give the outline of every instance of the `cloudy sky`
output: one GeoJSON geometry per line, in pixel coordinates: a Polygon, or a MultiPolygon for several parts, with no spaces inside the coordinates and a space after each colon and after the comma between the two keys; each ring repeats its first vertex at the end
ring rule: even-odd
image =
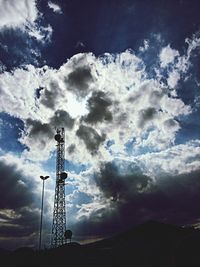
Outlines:
{"type": "Polygon", "coordinates": [[[55,145],[54,136],[56,127],[65,127],[65,167],[68,174],[66,189],[67,225],[73,232],[74,240],[85,242],[108,236],[150,219],[181,225],[198,225],[200,221],[200,77],[200,21],[198,1],[192,0],[151,0],[104,0],[100,1],[62,0],[53,1],[39,0],[0,0],[0,247],[15,249],[20,246],[38,247],[38,239],[42,182],[39,175],[49,175],[50,179],[45,182],[45,194],[43,246],[49,247],[51,230],[55,184],[55,145]]]}

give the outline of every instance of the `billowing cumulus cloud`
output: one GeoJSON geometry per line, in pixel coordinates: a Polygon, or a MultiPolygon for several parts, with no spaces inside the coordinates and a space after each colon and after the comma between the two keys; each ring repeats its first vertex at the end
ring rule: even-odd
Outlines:
{"type": "Polygon", "coordinates": [[[43,123],[37,120],[27,119],[26,122],[26,133],[23,134],[21,138],[21,143],[29,147],[33,146],[31,147],[33,148],[31,151],[28,149],[24,151],[25,155],[35,160],[43,160],[43,159],[48,157],[51,150],[52,142],[54,136],[54,132],[52,127],[47,123],[43,123]]]}
{"type": "Polygon", "coordinates": [[[84,66],[76,68],[71,72],[70,72],[68,76],[65,81],[66,81],[67,87],[68,90],[72,91],[78,95],[78,96],[85,97],[88,93],[90,83],[93,81],[93,76],[92,78],[91,70],[89,66],[84,66]]]}
{"type": "Polygon", "coordinates": [[[29,129],[29,137],[33,139],[44,136],[47,137],[48,135],[49,139],[53,137],[51,128],[49,124],[42,124],[40,121],[28,119],[26,122],[29,129]]]}
{"type": "Polygon", "coordinates": [[[59,92],[59,86],[57,82],[56,81],[52,81],[49,85],[49,87],[44,89],[44,91],[41,91],[41,103],[47,107],[51,109],[55,109],[55,107],[57,99],[59,92]]]}
{"type": "Polygon", "coordinates": [[[23,118],[28,118],[29,116],[34,118],[34,109],[36,109],[35,102],[35,90],[34,88],[38,87],[39,89],[38,79],[36,79],[37,75],[36,72],[38,71],[34,67],[29,65],[26,69],[17,69],[13,74],[8,72],[4,72],[1,76],[0,88],[1,96],[1,112],[6,112],[16,117],[23,118]],[[7,107],[12,107],[12,109],[10,108],[7,107]],[[29,88],[29,90],[25,89],[29,88]]]}
{"type": "Polygon", "coordinates": [[[151,120],[156,116],[156,112],[155,108],[151,107],[140,111],[140,117],[139,126],[142,127],[144,126],[146,122],[151,120]]]}
{"type": "Polygon", "coordinates": [[[74,124],[74,119],[70,117],[69,113],[63,110],[56,110],[55,114],[54,115],[50,120],[50,125],[53,126],[57,127],[61,127],[61,126],[68,129],[72,129],[74,124]]]}
{"type": "Polygon", "coordinates": [[[29,147],[33,146],[32,147],[32,152],[30,151],[25,151],[25,155],[27,152],[27,155],[32,155],[31,157],[35,159],[42,160],[47,159],[54,146],[54,137],[56,129],[60,127],[64,127],[66,130],[70,130],[73,128],[74,124],[74,120],[66,111],[62,110],[57,110],[49,119],[46,123],[42,122],[38,120],[34,120],[30,118],[25,121],[25,126],[26,128],[24,134],[21,138],[21,143],[29,147]],[[34,145],[32,145],[33,139],[34,141],[34,145]]]}
{"type": "Polygon", "coordinates": [[[67,151],[69,154],[74,153],[74,152],[76,148],[77,147],[73,144],[71,144],[71,145],[67,147],[67,151]]]}
{"type": "MultiPolygon", "coordinates": [[[[186,192],[186,185],[190,186],[189,180],[190,174],[195,185],[199,187],[197,178],[199,171],[199,140],[194,140],[181,144],[178,138],[182,130],[183,122],[193,115],[192,101],[186,101],[180,94],[181,87],[187,79],[192,52],[199,46],[199,39],[195,37],[192,41],[188,42],[188,48],[183,55],[169,45],[157,52],[157,65],[152,66],[155,75],[149,75],[144,60],[131,49],[117,54],[111,54],[107,53],[98,57],[91,53],[76,54],[56,69],[45,66],[39,68],[29,65],[22,68],[17,68],[11,72],[5,71],[0,76],[0,111],[20,119],[24,125],[18,141],[23,144],[22,161],[38,166],[43,163],[47,164],[50,156],[54,157],[55,147],[54,133],[56,127],[64,127],[66,143],[65,155],[69,167],[73,166],[74,171],[69,172],[67,202],[71,223],[79,222],[78,226],[83,230],[86,221],[88,227],[91,223],[91,231],[98,228],[100,230],[107,225],[110,230],[116,221],[120,225],[129,224],[150,218],[160,218],[164,220],[168,213],[169,219],[175,222],[180,215],[186,224],[188,219],[178,212],[182,210],[181,202],[176,200],[176,195],[182,197],[186,193],[186,199],[190,202],[191,191],[186,192]],[[171,190],[171,184],[176,189],[180,184],[180,192],[171,190]],[[172,209],[172,200],[177,203],[172,209]],[[160,198],[160,205],[157,204],[160,198]]],[[[6,207],[8,211],[3,211],[3,216],[19,216],[10,207],[6,207]]],[[[146,42],[140,52],[147,54],[151,46],[150,42],[146,42]]],[[[16,178],[15,187],[23,191],[24,181],[20,181],[16,178]]],[[[196,211],[190,213],[192,220],[197,220],[196,211]]],[[[48,194],[51,198],[53,194],[53,181],[48,194]]],[[[32,188],[35,192],[38,188],[35,183],[32,188]]],[[[53,201],[48,201],[48,207],[52,207],[53,201]]],[[[198,201],[196,193],[193,198],[198,201]]],[[[43,171],[38,167],[37,172],[43,171]]]]}
{"type": "MultiPolygon", "coordinates": [[[[34,151],[34,159],[43,157],[39,148],[42,142],[46,152],[44,159],[48,158],[49,153],[55,149],[53,142],[49,142],[49,134],[52,130],[47,131],[47,138],[43,137],[30,146],[31,142],[30,134],[33,129],[34,120],[44,126],[48,125],[53,129],[62,124],[71,132],[66,134],[67,141],[77,149],[69,149],[70,157],[78,162],[91,163],[100,160],[111,160],[115,157],[126,153],[127,144],[135,140],[134,146],[135,150],[153,148],[157,150],[165,149],[173,144],[180,127],[178,117],[189,115],[192,111],[189,105],[185,104],[181,98],[174,97],[176,89],[171,90],[172,83],[177,84],[178,78],[171,78],[168,88],[160,79],[161,72],[153,78],[149,79],[145,69],[145,63],[131,51],[128,50],[122,53],[114,55],[106,54],[98,58],[91,53],[75,55],[65,63],[57,70],[48,67],[36,68],[30,65],[23,69],[16,69],[12,75],[7,72],[1,74],[1,110],[24,120],[26,132],[20,140],[31,150],[26,154],[31,156],[31,151],[34,151]],[[15,85],[15,91],[11,90],[15,85]],[[32,119],[32,125],[28,124],[32,119]],[[85,150],[81,152],[84,145],[85,150]],[[9,105],[13,107],[11,111],[9,105]],[[91,157],[91,153],[96,157],[91,157]],[[108,149],[107,144],[110,144],[108,149]]],[[[176,52],[176,63],[172,60],[170,61],[176,71],[180,73],[178,65],[184,57],[189,63],[189,56],[194,48],[190,48],[190,52],[187,51],[186,55],[181,57],[176,52]]]]}
{"type": "Polygon", "coordinates": [[[163,68],[168,66],[168,64],[173,63],[175,59],[175,58],[179,56],[179,52],[176,50],[171,48],[169,44],[168,46],[165,47],[161,50],[160,55],[160,59],[161,67],[163,67],[163,68]]]}
{"type": "Polygon", "coordinates": [[[79,128],[76,133],[76,134],[79,138],[83,140],[88,150],[92,152],[94,154],[98,152],[98,149],[100,145],[105,139],[105,134],[101,135],[94,129],[90,127],[82,125],[81,124],[79,128]]]}
{"type": "Polygon", "coordinates": [[[180,74],[177,70],[173,70],[173,71],[169,73],[169,78],[168,76],[167,82],[170,88],[172,88],[172,89],[176,87],[178,82],[180,79],[180,74]]]}
{"type": "Polygon", "coordinates": [[[108,109],[111,104],[112,104],[110,100],[106,97],[105,93],[101,91],[96,91],[98,92],[93,92],[92,96],[89,98],[88,103],[89,112],[85,118],[84,117],[84,121],[92,124],[95,123],[99,122],[104,121],[104,120],[108,122],[112,120],[112,114],[108,109]]]}

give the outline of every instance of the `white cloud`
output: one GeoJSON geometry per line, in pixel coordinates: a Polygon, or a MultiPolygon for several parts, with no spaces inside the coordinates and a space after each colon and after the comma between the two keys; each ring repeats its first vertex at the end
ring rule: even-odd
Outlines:
{"type": "MultiPolygon", "coordinates": [[[[68,113],[74,121],[73,128],[66,129],[66,157],[75,162],[96,164],[100,161],[109,161],[116,157],[127,155],[126,144],[135,140],[133,154],[139,153],[140,149],[146,149],[162,150],[174,145],[176,134],[181,129],[176,117],[186,116],[192,112],[191,108],[185,104],[176,94],[176,86],[181,77],[181,72],[186,72],[190,63],[189,59],[192,52],[198,45],[198,38],[189,42],[187,54],[180,57],[178,51],[171,49],[169,45],[163,49],[162,65],[168,64],[173,62],[172,71],[168,73],[167,86],[162,83],[160,79],[148,79],[144,62],[130,50],[114,55],[107,53],[98,58],[91,53],[85,54],[77,54],[71,58],[57,70],[48,67],[38,68],[29,65],[24,69],[15,69],[12,73],[6,72],[2,73],[0,83],[1,96],[0,103],[1,111],[8,113],[23,120],[25,124],[25,132],[20,141],[31,149],[24,151],[24,156],[37,160],[46,160],[54,149],[53,134],[46,136],[40,133],[33,143],[30,135],[32,124],[27,124],[28,119],[38,122],[43,129],[50,123],[56,111],[61,110],[68,113]],[[85,119],[88,115],[92,116],[100,112],[100,120],[90,122],[85,119]],[[85,128],[81,138],[77,135],[80,125],[85,128]],[[99,101],[104,101],[108,107],[98,109],[99,101]],[[101,92],[101,97],[95,98],[95,92],[101,92]],[[96,149],[99,153],[95,154],[88,148],[96,149]],[[40,98],[36,97],[37,91],[40,87],[40,98]],[[110,115],[110,120],[104,119],[105,115],[110,115]],[[97,139],[88,141],[88,137],[97,139]],[[107,142],[111,142],[108,149],[107,142]],[[71,151],[71,144],[73,148],[72,154],[71,151]],[[167,94],[170,90],[171,96],[167,94]]],[[[162,77],[162,71],[158,74],[162,77]]]]}
{"type": "Polygon", "coordinates": [[[190,114],[191,110],[191,108],[189,106],[185,105],[183,101],[180,99],[174,98],[170,98],[166,95],[162,97],[161,103],[162,101],[162,106],[167,113],[171,116],[175,117],[181,115],[186,115],[190,114]]]}
{"type": "Polygon", "coordinates": [[[185,42],[188,44],[187,56],[188,58],[190,57],[192,52],[196,49],[200,47],[200,39],[199,34],[195,34],[191,37],[193,38],[186,38],[185,42]]]}
{"type": "Polygon", "coordinates": [[[50,1],[48,3],[49,8],[53,10],[53,12],[60,14],[62,14],[62,11],[60,6],[50,1]]]}
{"type": "Polygon", "coordinates": [[[49,25],[45,27],[40,26],[38,29],[35,27],[30,27],[29,30],[29,35],[33,37],[39,41],[45,43],[43,42],[50,41],[52,36],[53,30],[51,26],[49,25]]]}
{"type": "Polygon", "coordinates": [[[139,51],[142,52],[144,52],[148,50],[149,46],[149,40],[144,40],[143,46],[139,47],[139,51]]]}
{"type": "MultiPolygon", "coordinates": [[[[177,123],[166,124],[166,121],[175,121],[176,117],[180,115],[186,115],[191,112],[190,107],[184,104],[181,99],[170,97],[163,86],[159,81],[147,78],[144,62],[129,50],[115,56],[107,54],[97,59],[93,54],[79,54],[74,56],[70,59],[57,70],[55,70],[46,66],[39,69],[32,66],[27,66],[27,69],[16,69],[12,74],[7,72],[1,74],[0,91],[1,89],[1,110],[8,113],[13,116],[19,117],[25,122],[26,132],[20,141],[31,149],[24,152],[26,156],[36,160],[47,159],[51,151],[55,149],[54,144],[54,140],[49,140],[50,136],[38,134],[38,139],[35,139],[33,144],[30,132],[32,126],[27,124],[26,119],[38,121],[43,129],[51,120],[56,110],[62,110],[68,113],[74,120],[74,126],[71,130],[66,129],[66,134],[67,146],[74,145],[74,152],[65,156],[76,162],[91,163],[102,161],[108,161],[121,154],[126,154],[125,149],[125,144],[134,138],[137,140],[137,148],[141,147],[145,145],[159,149],[164,149],[173,143],[179,127],[177,123]],[[103,119],[91,124],[84,120],[83,116],[87,116],[90,111],[88,104],[88,100],[92,101],[92,96],[95,91],[100,91],[105,100],[108,104],[107,111],[100,109],[103,115],[110,114],[110,120],[103,119]],[[82,137],[76,135],[80,125],[84,125],[84,131],[82,137]],[[45,88],[40,93],[40,98],[35,97],[37,88],[45,88]],[[114,140],[108,151],[105,144],[108,140],[114,140]],[[98,153],[95,155],[87,148],[98,149],[98,153]],[[149,134],[149,129],[152,129],[147,139],[143,140],[142,134],[149,134]],[[88,140],[88,136],[92,133],[91,138],[98,138],[88,140]],[[87,137],[83,137],[86,133],[87,137]],[[160,134],[162,138],[158,138],[160,134]]],[[[91,103],[93,108],[97,104],[91,103]]],[[[97,98],[95,101],[103,101],[97,98]]]]}
{"type": "Polygon", "coordinates": [[[162,68],[163,68],[167,67],[169,63],[173,63],[176,57],[179,56],[179,52],[176,50],[171,48],[169,44],[168,46],[167,46],[163,48],[162,49],[159,56],[160,58],[160,64],[162,68]]]}
{"type": "Polygon", "coordinates": [[[36,117],[35,113],[37,109],[35,98],[35,89],[40,87],[40,82],[38,74],[38,70],[39,72],[41,71],[36,69],[32,66],[28,64],[27,69],[16,69],[13,73],[5,72],[0,75],[1,79],[0,83],[1,101],[0,99],[1,107],[1,112],[5,112],[13,116],[25,119],[29,117],[37,118],[36,117]]]}
{"type": "MultiPolygon", "coordinates": [[[[177,58],[177,62],[174,63],[172,70],[173,76],[176,72],[176,75],[183,73],[186,73],[191,65],[191,64],[190,60],[193,53],[195,53],[196,49],[199,49],[200,45],[200,38],[197,33],[195,36],[195,34],[191,37],[193,38],[186,38],[185,42],[188,46],[187,50],[185,54],[181,56],[178,54],[177,58]]],[[[170,77],[170,72],[169,75],[170,77]]]]}
{"type": "MultiPolygon", "coordinates": [[[[19,159],[6,155],[6,159],[17,164],[27,175],[36,181],[39,173],[44,174],[41,166],[38,161],[47,160],[55,149],[53,117],[58,110],[64,111],[69,116],[66,129],[66,158],[75,163],[84,163],[89,166],[87,170],[79,174],[69,173],[68,183],[77,189],[66,197],[72,213],[75,208],[79,211],[71,217],[75,220],[83,220],[93,216],[98,220],[102,214],[102,210],[110,207],[110,200],[105,200],[95,182],[92,175],[99,170],[100,164],[114,160],[136,162],[145,174],[159,179],[160,175],[169,174],[175,175],[196,170],[200,167],[198,158],[199,152],[199,141],[187,143],[183,145],[175,145],[176,136],[181,127],[178,121],[179,117],[186,116],[192,112],[191,108],[182,101],[176,94],[177,83],[182,79],[181,74],[189,69],[190,56],[199,41],[190,44],[186,55],[180,56],[178,52],[168,47],[161,64],[166,66],[172,62],[172,70],[168,72],[167,84],[165,85],[157,78],[148,78],[144,63],[134,52],[130,50],[114,55],[108,53],[96,58],[92,53],[84,54],[78,54],[69,59],[59,69],[54,69],[47,66],[37,68],[30,65],[23,69],[16,69],[11,73],[5,72],[0,75],[0,110],[23,120],[25,127],[24,134],[19,141],[28,147],[19,159]],[[76,207],[72,204],[79,198],[82,192],[92,198],[92,203],[78,203],[76,207]],[[80,126],[84,126],[82,135],[77,136],[80,126]],[[125,149],[130,141],[129,152],[125,149]],[[92,120],[86,120],[90,113],[92,120]],[[95,92],[102,92],[98,96],[95,92]]],[[[48,206],[52,208],[53,198],[53,181],[51,179],[47,188],[48,200],[48,206]]],[[[39,185],[35,187],[39,191],[39,185]]]]}
{"type": "Polygon", "coordinates": [[[134,158],[142,168],[149,176],[159,178],[164,175],[177,175],[185,173],[189,173],[198,170],[200,167],[199,157],[200,151],[200,141],[198,140],[190,141],[185,144],[176,145],[162,151],[153,153],[147,153],[134,158]]]}
{"type": "Polygon", "coordinates": [[[168,86],[173,89],[177,86],[177,84],[180,79],[180,74],[177,70],[173,70],[173,71],[169,73],[169,76],[167,80],[168,86]]]}
{"type": "Polygon", "coordinates": [[[102,220],[103,212],[104,210],[104,213],[107,209],[111,209],[110,204],[110,203],[108,200],[106,203],[105,199],[103,202],[93,202],[85,204],[82,204],[81,207],[78,211],[76,217],[77,221],[83,220],[87,220],[92,217],[93,221],[95,221],[97,222],[102,220]]]}
{"type": "Polygon", "coordinates": [[[28,23],[29,24],[33,24],[37,18],[39,14],[36,5],[36,1],[34,0],[19,0],[15,1],[9,0],[0,0],[0,28],[9,27],[15,28],[18,27],[22,27],[28,23]]]}
{"type": "Polygon", "coordinates": [[[0,0],[0,30],[7,30],[8,28],[19,29],[23,31],[28,33],[30,36],[35,38],[39,41],[49,41],[51,37],[52,33],[52,27],[49,25],[45,27],[41,26],[37,23],[37,19],[42,17],[42,14],[38,11],[37,6],[36,0],[14,0],[16,1],[8,0],[0,0]]]}
{"type": "Polygon", "coordinates": [[[192,67],[191,58],[192,55],[195,55],[200,46],[200,39],[199,34],[194,34],[191,38],[187,38],[186,37],[185,42],[188,46],[186,51],[184,55],[180,55],[179,51],[172,49],[169,45],[161,49],[161,51],[159,55],[160,65],[161,68],[157,68],[154,69],[156,73],[157,79],[161,83],[162,83],[163,75],[163,70],[162,68],[166,68],[170,63],[170,68],[167,68],[166,78],[165,76],[164,79],[166,79],[166,85],[169,90],[170,95],[173,97],[177,97],[177,93],[176,88],[178,84],[181,80],[184,81],[188,78],[187,73],[190,67],[192,67]]]}

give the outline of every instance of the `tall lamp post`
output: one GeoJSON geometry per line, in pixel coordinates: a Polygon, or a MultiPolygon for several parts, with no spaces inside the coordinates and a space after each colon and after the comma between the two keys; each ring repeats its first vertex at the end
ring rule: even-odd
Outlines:
{"type": "Polygon", "coordinates": [[[48,176],[40,176],[40,177],[43,181],[42,193],[42,197],[41,210],[41,215],[40,224],[40,228],[39,243],[39,250],[41,250],[41,241],[42,227],[43,212],[43,204],[44,200],[43,202],[44,198],[44,181],[50,177],[48,176]]]}

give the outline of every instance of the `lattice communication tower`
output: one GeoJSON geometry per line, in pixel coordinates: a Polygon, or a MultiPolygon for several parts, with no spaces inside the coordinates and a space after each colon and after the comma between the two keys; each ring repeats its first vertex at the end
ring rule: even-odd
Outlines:
{"type": "Polygon", "coordinates": [[[65,179],[67,178],[67,174],[64,170],[65,154],[65,133],[64,128],[58,128],[56,131],[55,139],[57,142],[57,148],[56,169],[56,178],[55,195],[54,200],[53,221],[52,228],[51,243],[51,247],[54,248],[58,247],[64,244],[65,242],[66,220],[65,199],[65,179]]]}

